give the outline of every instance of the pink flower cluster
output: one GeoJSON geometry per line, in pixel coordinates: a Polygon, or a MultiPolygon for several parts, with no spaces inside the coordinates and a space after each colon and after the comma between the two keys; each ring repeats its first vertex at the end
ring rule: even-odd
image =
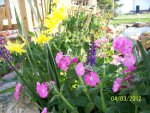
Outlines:
{"type": "Polygon", "coordinates": [[[127,73],[132,71],[136,69],[136,67],[134,66],[136,62],[136,60],[134,56],[132,55],[134,54],[127,54],[129,55],[125,55],[124,58],[123,65],[128,69],[124,70],[123,69],[123,73],[127,73]]]}
{"type": "Polygon", "coordinates": [[[38,94],[39,94],[41,98],[46,98],[48,95],[48,88],[46,84],[46,83],[39,84],[41,83],[37,82],[36,86],[36,90],[38,94]]]}
{"type": "Polygon", "coordinates": [[[75,57],[72,59],[72,63],[78,63],[78,61],[77,57],[75,57]]]}
{"type": "Polygon", "coordinates": [[[78,76],[83,76],[84,75],[84,81],[85,83],[90,86],[96,86],[100,82],[99,76],[95,72],[91,71],[85,74],[85,70],[87,69],[84,67],[83,63],[81,62],[77,64],[76,68],[75,68],[75,70],[78,76]],[[85,75],[84,74],[85,74],[85,75]]]}
{"type": "Polygon", "coordinates": [[[80,76],[84,75],[85,71],[85,68],[82,62],[78,63],[75,69],[76,72],[78,76],[80,76]]]}
{"type": "Polygon", "coordinates": [[[96,48],[100,48],[101,45],[107,43],[108,41],[109,40],[105,37],[103,37],[100,39],[95,40],[95,43],[94,41],[96,48]]]}
{"type": "Polygon", "coordinates": [[[85,73],[84,79],[85,83],[90,86],[96,86],[100,81],[99,76],[94,72],[92,71],[90,72],[86,74],[85,73]]]}
{"type": "Polygon", "coordinates": [[[118,37],[114,39],[113,42],[113,46],[114,50],[118,51],[123,55],[130,54],[132,51],[133,47],[132,42],[128,39],[124,37],[118,37]]]}
{"type": "MultiPolygon", "coordinates": [[[[127,72],[133,73],[131,72],[137,68],[134,66],[136,62],[136,60],[132,52],[133,47],[132,42],[128,39],[124,37],[117,37],[119,38],[115,38],[113,41],[113,46],[114,50],[118,51],[119,52],[120,52],[123,57],[122,57],[115,55],[113,56],[114,60],[111,62],[112,64],[117,63],[121,64],[119,63],[123,62],[121,63],[128,69],[121,71],[124,73],[129,73],[127,72]]],[[[120,79],[122,78],[117,78],[114,82],[113,89],[112,87],[113,91],[113,92],[117,92],[120,89],[122,80],[120,79]]],[[[124,81],[130,81],[130,79],[134,76],[127,75],[124,79],[124,81]]],[[[125,88],[127,87],[125,86],[121,86],[125,88]]]]}
{"type": "Polygon", "coordinates": [[[123,60],[124,59],[120,56],[118,55],[112,55],[113,61],[109,63],[115,65],[120,65],[123,60]]]}
{"type": "Polygon", "coordinates": [[[17,101],[19,100],[21,87],[22,85],[19,83],[18,83],[15,88],[14,96],[17,101]]]}
{"type": "MultiPolygon", "coordinates": [[[[132,71],[136,69],[136,67],[134,66],[136,62],[136,60],[133,54],[132,53],[133,46],[131,41],[128,39],[124,37],[117,37],[119,38],[115,38],[113,41],[113,46],[114,50],[118,51],[119,52],[123,55],[123,61],[122,62],[123,64],[127,69],[123,71],[123,73],[127,73],[132,71]]],[[[119,62],[121,61],[116,61],[119,62]]]]}
{"type": "Polygon", "coordinates": [[[64,53],[61,52],[57,53],[57,54],[55,59],[58,66],[61,70],[66,71],[67,71],[68,68],[71,63],[71,58],[68,56],[63,55],[63,54],[64,53]]]}
{"type": "Polygon", "coordinates": [[[116,78],[115,82],[114,80],[113,89],[112,87],[113,92],[118,92],[118,90],[119,90],[121,86],[122,80],[121,78],[116,78]]]}
{"type": "Polygon", "coordinates": [[[44,107],[41,113],[47,113],[47,109],[48,108],[44,107]]]}

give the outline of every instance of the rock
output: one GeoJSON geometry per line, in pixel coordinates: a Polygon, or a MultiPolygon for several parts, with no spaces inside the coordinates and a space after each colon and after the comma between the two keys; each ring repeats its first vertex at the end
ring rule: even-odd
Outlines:
{"type": "Polygon", "coordinates": [[[32,103],[27,104],[25,101],[23,102],[24,101],[16,102],[14,99],[8,106],[6,110],[6,113],[40,113],[37,107],[32,103]]]}
{"type": "Polygon", "coordinates": [[[9,88],[14,87],[16,84],[16,82],[11,82],[7,83],[3,85],[0,87],[0,91],[2,91],[9,88]]]}
{"type": "Polygon", "coordinates": [[[147,26],[147,23],[139,22],[137,22],[133,24],[133,27],[143,27],[147,26]]]}
{"type": "Polygon", "coordinates": [[[130,24],[126,24],[127,29],[129,27],[133,27],[135,25],[132,23],[130,24]]]}
{"type": "Polygon", "coordinates": [[[25,98],[22,98],[18,101],[15,100],[13,96],[10,101],[8,102],[10,103],[5,103],[7,102],[0,104],[0,113],[40,113],[37,107],[32,103],[31,102],[29,99],[24,97],[25,98]]]}
{"type": "Polygon", "coordinates": [[[139,38],[139,36],[137,35],[133,35],[135,36],[130,36],[130,39],[134,40],[138,40],[139,38]]]}
{"type": "Polygon", "coordinates": [[[4,84],[2,83],[4,82],[0,81],[0,87],[4,84]]]}
{"type": "Polygon", "coordinates": [[[1,79],[8,80],[9,80],[15,77],[16,76],[16,72],[14,71],[12,72],[7,74],[1,79]]]}
{"type": "Polygon", "coordinates": [[[123,30],[127,28],[125,24],[121,24],[123,25],[116,26],[115,30],[116,32],[116,34],[120,34],[123,30]]]}
{"type": "Polygon", "coordinates": [[[12,100],[11,99],[7,97],[12,97],[13,92],[12,94],[12,92],[7,92],[3,94],[0,94],[0,102],[6,101],[5,102],[12,100]]]}
{"type": "Polygon", "coordinates": [[[130,37],[135,36],[139,36],[143,33],[148,32],[150,32],[150,27],[142,27],[138,28],[132,27],[131,27],[124,29],[122,32],[125,36],[130,37]]]}
{"type": "Polygon", "coordinates": [[[149,49],[150,47],[150,33],[142,33],[139,38],[139,39],[144,47],[145,49],[149,49]]]}

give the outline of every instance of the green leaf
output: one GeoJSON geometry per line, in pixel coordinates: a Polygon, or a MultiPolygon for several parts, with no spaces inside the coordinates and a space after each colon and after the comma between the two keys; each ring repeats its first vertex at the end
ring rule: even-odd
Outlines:
{"type": "Polygon", "coordinates": [[[105,113],[115,113],[115,108],[114,107],[110,107],[106,109],[105,113]]]}
{"type": "Polygon", "coordinates": [[[64,109],[63,113],[67,113],[66,109],[64,109]]]}
{"type": "Polygon", "coordinates": [[[71,113],[80,113],[76,110],[72,110],[74,111],[71,111],[71,113]]]}
{"type": "Polygon", "coordinates": [[[79,106],[84,106],[82,107],[86,106],[86,105],[88,102],[87,98],[83,96],[79,96],[81,97],[71,97],[74,98],[69,101],[72,101],[73,104],[79,106]]]}
{"type": "Polygon", "coordinates": [[[149,87],[141,94],[144,95],[150,95],[150,87],[149,87]]]}
{"type": "Polygon", "coordinates": [[[13,92],[15,88],[16,87],[11,87],[7,89],[5,89],[0,91],[0,94],[3,94],[7,92],[13,92]]]}
{"type": "Polygon", "coordinates": [[[87,103],[86,107],[85,108],[85,113],[91,113],[91,112],[93,109],[95,105],[94,103],[87,103]]]}
{"type": "Polygon", "coordinates": [[[146,105],[141,108],[143,110],[141,111],[146,111],[150,110],[150,104],[148,104],[146,105]]]}
{"type": "Polygon", "coordinates": [[[117,111],[123,113],[133,113],[134,112],[134,108],[133,104],[132,104],[128,102],[117,102],[119,103],[115,103],[114,106],[116,110],[117,111]]]}
{"type": "Polygon", "coordinates": [[[28,31],[29,36],[34,37],[36,36],[34,32],[30,31],[28,31]]]}
{"type": "Polygon", "coordinates": [[[102,105],[101,98],[98,96],[96,96],[95,99],[95,103],[98,109],[102,109],[102,105]]]}
{"type": "MultiPolygon", "coordinates": [[[[137,44],[140,50],[141,54],[143,58],[144,63],[146,66],[147,70],[150,70],[150,60],[147,53],[146,52],[143,47],[140,41],[137,41],[137,44]]],[[[150,76],[150,71],[149,74],[150,76]]]]}
{"type": "Polygon", "coordinates": [[[150,110],[141,112],[139,113],[150,113],[150,110]]]}
{"type": "Polygon", "coordinates": [[[85,88],[85,86],[81,86],[77,88],[75,93],[76,95],[77,96],[78,96],[82,93],[84,88],[85,88]]]}
{"type": "Polygon", "coordinates": [[[54,100],[59,98],[61,96],[57,95],[55,95],[51,98],[50,102],[54,101],[54,100]]]}

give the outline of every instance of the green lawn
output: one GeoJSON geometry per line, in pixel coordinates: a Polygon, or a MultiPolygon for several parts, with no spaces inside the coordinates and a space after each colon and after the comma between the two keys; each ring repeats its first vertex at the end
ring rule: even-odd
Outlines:
{"type": "Polygon", "coordinates": [[[127,15],[121,15],[113,19],[111,23],[114,25],[121,24],[129,23],[138,22],[150,22],[150,13],[146,14],[141,14],[127,15]]]}

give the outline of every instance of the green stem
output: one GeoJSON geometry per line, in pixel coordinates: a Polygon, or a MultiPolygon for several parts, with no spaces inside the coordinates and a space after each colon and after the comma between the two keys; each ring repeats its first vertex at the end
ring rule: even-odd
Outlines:
{"type": "Polygon", "coordinates": [[[139,107],[135,106],[135,113],[138,113],[138,108],[139,107]]]}
{"type": "Polygon", "coordinates": [[[52,67],[53,67],[54,72],[52,72],[56,75],[53,77],[55,77],[57,84],[58,88],[60,88],[60,85],[58,77],[59,73],[57,68],[56,63],[54,59],[54,58],[51,48],[49,44],[46,45],[48,45],[48,49],[50,53],[49,58],[50,56],[49,61],[51,62],[49,62],[51,66],[52,67]]]}
{"type": "Polygon", "coordinates": [[[61,98],[72,111],[76,110],[75,109],[64,96],[55,88],[57,87],[54,87],[54,90],[61,98]]]}
{"type": "Polygon", "coordinates": [[[101,83],[101,90],[100,91],[102,103],[102,109],[104,113],[105,113],[106,109],[105,98],[104,97],[102,85],[101,83]]]}
{"type": "MultiPolygon", "coordinates": [[[[89,94],[88,95],[88,91],[86,87],[85,88],[85,93],[89,101],[93,103],[91,98],[89,94]]],[[[81,84],[85,86],[85,85],[81,77],[79,77],[79,79],[81,83],[81,84]]]]}
{"type": "MultiPolygon", "coordinates": [[[[102,74],[103,78],[107,77],[105,75],[105,68],[107,67],[102,67],[104,68],[103,71],[103,76],[102,74]]],[[[105,59],[104,57],[104,61],[103,65],[105,66],[105,59]]]]}
{"type": "MultiPolygon", "coordinates": [[[[137,90],[136,89],[133,93],[133,96],[138,96],[137,90]]],[[[135,104],[135,113],[138,113],[138,108],[135,104]]]]}
{"type": "Polygon", "coordinates": [[[53,80],[52,76],[50,76],[50,64],[48,56],[48,51],[47,46],[45,46],[46,52],[46,57],[47,67],[48,75],[49,75],[51,80],[53,80]]]}

